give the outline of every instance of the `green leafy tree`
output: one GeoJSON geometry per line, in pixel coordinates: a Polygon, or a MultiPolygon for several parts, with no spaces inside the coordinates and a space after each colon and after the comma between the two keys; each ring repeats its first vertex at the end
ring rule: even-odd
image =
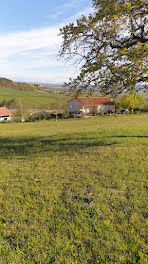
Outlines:
{"type": "Polygon", "coordinates": [[[121,99],[113,98],[113,103],[114,101],[115,105],[116,112],[121,112],[119,111],[123,108],[121,104],[121,99]]]}
{"type": "Polygon", "coordinates": [[[146,89],[147,89],[148,74],[147,76],[148,63],[148,4],[147,0],[92,0],[94,10],[94,14],[87,16],[89,17],[83,16],[74,23],[67,25],[60,29],[60,34],[63,38],[63,41],[60,52],[60,56],[64,57],[68,60],[73,59],[80,63],[80,74],[75,78],[70,80],[67,84],[73,90],[82,91],[83,89],[97,87],[105,94],[111,93],[115,95],[120,93],[125,92],[143,89],[141,85],[135,86],[138,84],[144,84],[146,89]]]}
{"type": "Polygon", "coordinates": [[[122,97],[121,102],[122,107],[126,109],[129,109],[131,112],[132,113],[135,108],[138,108],[144,105],[145,101],[144,97],[138,94],[132,93],[128,94],[126,94],[122,97]]]}

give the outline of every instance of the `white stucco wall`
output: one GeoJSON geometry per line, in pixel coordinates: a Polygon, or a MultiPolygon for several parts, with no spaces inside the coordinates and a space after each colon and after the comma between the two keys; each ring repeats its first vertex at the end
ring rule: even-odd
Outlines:
{"type": "Polygon", "coordinates": [[[78,100],[74,98],[75,99],[73,99],[67,103],[67,109],[68,113],[79,113],[81,112],[86,114],[89,113],[96,113],[96,114],[100,112],[108,113],[106,112],[110,111],[115,112],[115,105],[107,105],[91,106],[83,106],[78,100]]]}
{"type": "Polygon", "coordinates": [[[8,120],[9,122],[11,120],[11,116],[7,117],[0,117],[0,121],[8,120]]]}
{"type": "Polygon", "coordinates": [[[107,113],[109,111],[115,112],[115,105],[102,105],[98,106],[98,113],[101,112],[107,113]]]}

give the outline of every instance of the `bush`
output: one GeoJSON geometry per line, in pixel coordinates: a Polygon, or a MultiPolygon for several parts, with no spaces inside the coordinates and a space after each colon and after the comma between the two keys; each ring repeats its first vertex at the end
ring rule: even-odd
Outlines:
{"type": "Polygon", "coordinates": [[[112,110],[108,110],[108,114],[110,115],[114,113],[113,112],[112,110]]]}
{"type": "Polygon", "coordinates": [[[77,114],[75,114],[72,116],[76,119],[77,118],[77,114]]]}
{"type": "Polygon", "coordinates": [[[64,119],[68,119],[69,117],[69,113],[65,112],[64,114],[63,112],[63,117],[64,119]]]}
{"type": "Polygon", "coordinates": [[[58,119],[62,119],[63,118],[63,114],[62,113],[58,113],[57,115],[58,119]]]}
{"type": "Polygon", "coordinates": [[[104,112],[100,112],[99,115],[101,117],[103,117],[105,113],[104,112]]]}
{"type": "Polygon", "coordinates": [[[21,121],[19,117],[16,117],[12,119],[11,122],[14,123],[20,123],[21,121]]]}
{"type": "Polygon", "coordinates": [[[56,119],[56,115],[53,113],[50,114],[51,118],[52,119],[56,119]]]}
{"type": "Polygon", "coordinates": [[[56,118],[61,119],[64,117],[64,114],[60,113],[56,114],[54,113],[40,112],[38,113],[34,113],[30,115],[25,117],[25,121],[28,122],[33,122],[41,120],[45,120],[56,119],[56,118]]]}
{"type": "Polygon", "coordinates": [[[140,111],[134,111],[135,116],[136,115],[140,113],[140,111]]]}
{"type": "Polygon", "coordinates": [[[81,116],[86,116],[84,115],[77,114],[71,113],[69,114],[69,118],[76,118],[74,119],[79,118],[83,117],[81,116]]]}
{"type": "Polygon", "coordinates": [[[16,103],[15,99],[12,99],[7,101],[5,100],[1,101],[0,103],[0,107],[5,106],[9,108],[13,107],[11,108],[16,107],[16,103]]]}
{"type": "Polygon", "coordinates": [[[127,115],[131,114],[129,113],[131,112],[127,109],[125,113],[127,115]]]}
{"type": "Polygon", "coordinates": [[[143,112],[148,112],[148,102],[146,100],[146,104],[140,109],[142,113],[143,112]]]}
{"type": "Polygon", "coordinates": [[[69,118],[74,118],[74,116],[75,114],[73,113],[69,113],[69,118]]]}

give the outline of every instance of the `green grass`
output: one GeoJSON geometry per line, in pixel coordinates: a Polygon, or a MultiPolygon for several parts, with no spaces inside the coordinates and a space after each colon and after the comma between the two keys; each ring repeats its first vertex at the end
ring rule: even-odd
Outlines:
{"type": "Polygon", "coordinates": [[[74,263],[83,264],[137,263],[144,264],[148,263],[147,231],[148,223],[147,215],[148,161],[148,115],[139,115],[135,116],[99,117],[82,120],[64,120],[17,124],[0,124],[0,254],[0,264],[31,264],[35,263],[42,264],[70,264],[74,263]]]}
{"type": "Polygon", "coordinates": [[[25,106],[27,106],[31,108],[39,108],[43,107],[50,108],[50,105],[54,103],[58,102],[59,105],[63,106],[64,103],[67,102],[67,101],[69,97],[64,94],[50,94],[37,91],[36,92],[20,91],[12,89],[8,89],[0,88],[0,102],[4,101],[2,100],[8,101],[12,99],[15,99],[16,102],[20,102],[25,106]]]}
{"type": "Polygon", "coordinates": [[[4,88],[3,87],[6,89],[9,88],[7,89],[12,89],[26,91],[34,91],[36,90],[35,87],[33,87],[30,85],[26,83],[14,82],[11,80],[4,78],[0,77],[0,88],[4,88]]]}

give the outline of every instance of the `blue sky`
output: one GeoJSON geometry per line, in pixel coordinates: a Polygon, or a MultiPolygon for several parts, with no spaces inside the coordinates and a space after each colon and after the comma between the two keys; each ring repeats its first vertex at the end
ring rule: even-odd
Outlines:
{"type": "Polygon", "coordinates": [[[57,56],[62,40],[58,35],[60,27],[72,21],[83,14],[87,15],[92,11],[91,4],[91,0],[22,0],[24,1],[16,0],[5,0],[0,3],[1,14],[0,19],[0,76],[9,78],[16,81],[39,82],[61,83],[67,80],[76,73],[76,69],[71,67],[63,61],[58,61],[57,56]]]}

